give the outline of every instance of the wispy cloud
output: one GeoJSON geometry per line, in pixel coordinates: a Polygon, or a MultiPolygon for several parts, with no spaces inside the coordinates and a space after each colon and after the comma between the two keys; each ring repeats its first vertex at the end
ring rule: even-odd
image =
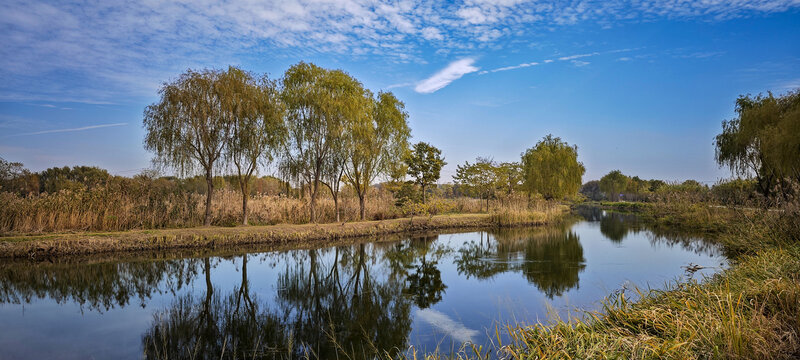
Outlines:
{"type": "Polygon", "coordinates": [[[564,61],[574,60],[576,59],[594,56],[601,54],[598,52],[591,52],[593,53],[579,54],[575,55],[565,56],[558,58],[559,60],[564,61]]]}
{"type": "Polygon", "coordinates": [[[465,58],[451,63],[446,67],[433,75],[417,84],[414,90],[419,93],[432,93],[445,87],[454,81],[460,78],[466,74],[478,71],[478,67],[473,66],[475,60],[470,58],[465,58]]]}
{"type": "Polygon", "coordinates": [[[16,134],[8,135],[5,137],[23,136],[36,135],[56,133],[75,132],[103,128],[111,127],[124,126],[128,123],[113,123],[111,124],[100,124],[74,128],[56,129],[25,133],[16,134]]]}
{"type": "Polygon", "coordinates": [[[286,0],[210,2],[204,1],[85,2],[76,0],[54,2],[45,0],[6,0],[0,17],[0,79],[0,99],[82,99],[86,102],[107,102],[131,96],[153,96],[160,82],[189,67],[223,66],[253,59],[286,58],[296,59],[323,53],[378,57],[389,62],[423,62],[421,52],[432,47],[447,53],[461,53],[487,47],[503,47],[509,37],[519,37],[581,23],[598,24],[605,26],[662,19],[697,19],[715,21],[786,11],[800,7],[798,0],[683,1],[665,0],[633,1],[629,0],[583,1],[470,0],[456,2],[376,0],[286,0]],[[53,81],[53,74],[71,74],[62,79],[53,81]]]}
{"type": "MultiPolygon", "coordinates": [[[[579,54],[558,57],[558,61],[568,61],[579,67],[591,64],[587,61],[582,61],[578,59],[596,56],[600,55],[632,51],[637,49],[629,49],[619,49],[579,54]]],[[[534,66],[542,64],[547,64],[555,62],[551,59],[545,59],[547,60],[529,62],[511,66],[507,66],[489,70],[485,70],[480,72],[481,75],[491,73],[512,70],[534,66]]]]}

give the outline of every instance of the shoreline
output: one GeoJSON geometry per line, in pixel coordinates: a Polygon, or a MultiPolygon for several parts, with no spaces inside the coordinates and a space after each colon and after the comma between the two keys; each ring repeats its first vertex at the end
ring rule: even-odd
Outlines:
{"type": "Polygon", "coordinates": [[[74,256],[188,249],[217,249],[244,246],[269,246],[287,248],[308,246],[339,240],[443,230],[464,230],[495,227],[540,226],[556,222],[570,212],[564,208],[553,213],[541,213],[541,220],[505,222],[499,222],[493,214],[452,214],[421,217],[342,223],[310,224],[286,224],[255,226],[221,227],[204,227],[146,230],[133,230],[120,232],[48,234],[28,236],[12,236],[0,237],[0,260],[26,259],[38,261],[67,256],[74,256]]]}

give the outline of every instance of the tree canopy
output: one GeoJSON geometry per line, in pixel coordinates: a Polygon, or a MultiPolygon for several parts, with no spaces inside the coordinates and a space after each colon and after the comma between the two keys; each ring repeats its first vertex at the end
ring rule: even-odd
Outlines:
{"type": "Polygon", "coordinates": [[[442,168],[446,163],[441,155],[441,150],[425,142],[420,142],[413,145],[410,153],[406,154],[405,162],[408,167],[407,174],[415,179],[415,183],[419,185],[422,189],[422,200],[425,204],[425,188],[437,181],[440,177],[440,173],[442,168]]]}
{"type": "MultiPolygon", "coordinates": [[[[282,99],[286,106],[286,119],[289,136],[285,153],[284,169],[288,174],[301,180],[310,186],[310,220],[315,221],[315,206],[319,185],[325,180],[339,181],[344,164],[343,149],[348,122],[367,116],[368,104],[362,84],[341,70],[328,70],[312,64],[300,62],[286,70],[283,80],[282,99]]],[[[333,194],[337,192],[330,186],[333,194]]]]}
{"type": "Polygon", "coordinates": [[[230,133],[226,141],[225,159],[235,168],[240,189],[242,193],[242,223],[246,225],[248,221],[247,201],[249,196],[249,185],[252,177],[261,164],[268,164],[274,157],[285,140],[285,128],[283,120],[283,109],[275,82],[264,76],[260,78],[253,74],[231,66],[228,71],[221,74],[219,82],[226,95],[221,98],[221,107],[230,127],[230,133]]]}
{"type": "Polygon", "coordinates": [[[355,191],[359,199],[360,215],[361,220],[365,219],[365,199],[370,186],[377,176],[384,174],[391,177],[396,167],[394,164],[402,162],[402,158],[408,151],[408,139],[410,131],[407,121],[408,115],[405,111],[405,105],[390,92],[380,92],[375,99],[369,98],[371,106],[367,116],[357,117],[348,122],[347,131],[348,152],[347,159],[344,169],[345,180],[355,191]]]}
{"type": "Polygon", "coordinates": [[[583,164],[577,160],[577,146],[571,146],[557,137],[547,135],[533,147],[522,154],[522,163],[524,182],[522,187],[530,193],[539,193],[546,199],[560,199],[566,196],[576,194],[582,183],[582,177],[585,172],[583,164]]]}
{"type": "Polygon", "coordinates": [[[613,170],[601,178],[599,185],[601,191],[606,194],[607,200],[617,200],[620,194],[624,192],[627,189],[630,179],[619,170],[613,170]]]}
{"type": "Polygon", "coordinates": [[[761,192],[766,195],[783,194],[787,192],[789,182],[800,182],[800,89],[781,96],[774,96],[771,92],[764,96],[740,96],[736,101],[735,109],[737,117],[722,123],[723,132],[715,137],[716,161],[722,166],[728,166],[734,174],[748,177],[755,176],[761,192]]]}

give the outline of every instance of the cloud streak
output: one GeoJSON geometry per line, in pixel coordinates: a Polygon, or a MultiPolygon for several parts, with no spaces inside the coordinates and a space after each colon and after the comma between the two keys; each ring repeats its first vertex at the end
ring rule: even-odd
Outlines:
{"type": "MultiPolygon", "coordinates": [[[[576,66],[581,67],[589,64],[590,62],[578,60],[584,58],[607,54],[626,52],[632,51],[637,49],[615,49],[617,50],[612,50],[600,52],[595,52],[558,57],[558,61],[568,61],[576,66]]],[[[538,61],[523,63],[516,65],[502,67],[490,70],[485,70],[480,72],[481,75],[491,73],[512,70],[534,66],[542,64],[547,64],[555,62],[551,59],[547,59],[540,62],[538,61]]]]}
{"type": "Polygon", "coordinates": [[[26,136],[47,134],[58,133],[72,132],[76,132],[95,129],[112,127],[123,126],[127,125],[127,123],[114,123],[110,124],[100,124],[74,128],[56,129],[25,133],[16,134],[5,136],[7,137],[26,136]]]}
{"type": "Polygon", "coordinates": [[[470,58],[465,58],[453,62],[443,69],[426,79],[420,82],[415,86],[414,90],[419,93],[432,93],[441,89],[458,79],[467,74],[478,71],[478,67],[473,66],[475,60],[470,58]]]}

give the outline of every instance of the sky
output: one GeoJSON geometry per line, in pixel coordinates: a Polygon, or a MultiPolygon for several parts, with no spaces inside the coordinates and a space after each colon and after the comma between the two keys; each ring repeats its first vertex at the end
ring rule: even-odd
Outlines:
{"type": "Polygon", "coordinates": [[[373,91],[390,90],[406,105],[414,142],[425,141],[441,149],[447,162],[440,182],[450,182],[456,166],[479,156],[501,161],[518,161],[522,152],[550,133],[578,147],[579,160],[586,166],[584,181],[596,179],[616,168],[629,175],[675,181],[693,179],[710,184],[730,176],[730,171],[715,164],[713,138],[721,129],[721,121],[735,117],[734,102],[740,94],[783,93],[800,87],[800,0],[570,0],[548,1],[507,0],[425,1],[349,0],[225,1],[69,1],[5,0],[0,17],[0,157],[38,171],[53,166],[91,165],[109,169],[112,173],[131,176],[149,167],[152,155],[143,149],[142,113],[146,106],[158,100],[158,87],[190,68],[224,68],[231,64],[278,79],[289,66],[300,61],[345,70],[373,91]]]}

